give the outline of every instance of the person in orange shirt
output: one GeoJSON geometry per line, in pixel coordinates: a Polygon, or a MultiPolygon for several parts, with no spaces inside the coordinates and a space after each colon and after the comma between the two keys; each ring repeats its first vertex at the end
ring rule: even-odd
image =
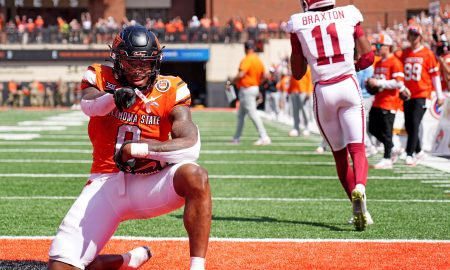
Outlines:
{"type": "Polygon", "coordinates": [[[299,80],[294,79],[291,75],[290,86],[288,90],[292,106],[292,114],[294,121],[293,129],[287,134],[290,136],[299,136],[300,132],[300,113],[302,117],[303,132],[302,133],[303,136],[309,136],[310,134],[308,127],[310,116],[309,118],[310,113],[306,104],[307,100],[311,95],[313,87],[310,68],[308,65],[305,75],[299,80]]]}
{"type": "Polygon", "coordinates": [[[141,26],[127,26],[116,36],[111,47],[112,66],[100,64],[94,64],[88,67],[81,84],[82,91],[81,110],[90,117],[88,132],[93,148],[93,162],[90,176],[81,193],[62,222],[49,250],[49,270],[102,269],[137,269],[150,259],[151,253],[147,247],[139,247],[120,255],[98,255],[122,221],[133,219],[147,219],[166,214],[185,205],[183,221],[189,239],[190,261],[190,270],[204,270],[211,223],[211,195],[207,171],[196,163],[200,150],[200,139],[198,127],[193,123],[190,110],[191,96],[187,84],[179,77],[159,75],[162,58],[162,48],[154,33],[141,26]]]}
{"type": "Polygon", "coordinates": [[[291,76],[287,74],[289,73],[289,72],[287,67],[283,67],[282,69],[281,67],[281,77],[276,87],[280,93],[279,105],[280,111],[280,118],[284,118],[284,117],[289,115],[290,107],[288,103],[289,93],[288,95],[288,90],[290,86],[290,82],[291,76]]]}
{"type": "Polygon", "coordinates": [[[234,80],[240,92],[238,92],[240,104],[238,111],[238,119],[236,131],[232,141],[233,144],[238,144],[243,131],[245,116],[248,115],[257,129],[259,135],[259,139],[253,145],[266,145],[271,144],[271,140],[257,111],[257,107],[256,100],[259,95],[259,87],[264,77],[265,68],[262,62],[255,52],[255,44],[252,40],[248,40],[244,45],[246,55],[240,64],[238,73],[234,80]]]}
{"type": "Polygon", "coordinates": [[[408,28],[407,40],[411,43],[411,47],[405,49],[402,54],[401,59],[404,66],[404,74],[405,86],[411,91],[411,98],[404,102],[405,126],[408,136],[406,148],[406,152],[407,156],[405,160],[406,165],[413,166],[426,156],[422,150],[419,135],[419,127],[428,105],[428,101],[431,97],[432,90],[435,89],[439,105],[443,104],[444,100],[441,87],[438,63],[433,52],[422,44],[422,30],[419,26],[411,25],[408,28]]]}
{"type": "Polygon", "coordinates": [[[379,87],[379,92],[375,94],[373,103],[369,113],[369,132],[379,140],[384,146],[384,154],[383,159],[373,166],[376,169],[392,169],[397,156],[392,154],[394,145],[393,142],[393,128],[396,112],[401,101],[399,97],[400,88],[405,91],[403,80],[404,82],[403,66],[401,62],[393,53],[393,40],[389,35],[381,33],[375,41],[377,50],[377,54],[381,56],[381,60],[376,64],[374,72],[373,78],[368,79],[367,84],[371,87],[379,87]]]}

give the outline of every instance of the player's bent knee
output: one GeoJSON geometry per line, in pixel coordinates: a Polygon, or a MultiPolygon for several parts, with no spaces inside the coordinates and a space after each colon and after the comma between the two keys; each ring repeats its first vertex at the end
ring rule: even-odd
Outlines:
{"type": "Polygon", "coordinates": [[[205,192],[209,190],[209,179],[207,170],[204,168],[196,165],[190,164],[186,164],[179,168],[175,174],[174,179],[174,186],[176,191],[179,195],[184,197],[188,194],[205,192]]]}

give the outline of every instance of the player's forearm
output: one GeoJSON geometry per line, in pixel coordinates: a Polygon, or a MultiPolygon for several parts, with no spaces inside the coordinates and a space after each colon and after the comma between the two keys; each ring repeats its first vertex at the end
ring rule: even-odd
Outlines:
{"type": "Polygon", "coordinates": [[[130,153],[131,157],[140,158],[144,158],[153,159],[166,162],[173,163],[177,163],[183,161],[195,161],[199,158],[201,144],[198,132],[193,144],[191,138],[181,138],[169,140],[165,142],[160,142],[153,140],[148,140],[130,144],[130,153]]]}
{"type": "Polygon", "coordinates": [[[105,92],[100,91],[93,87],[90,87],[83,90],[83,95],[82,99],[80,103],[81,110],[88,116],[103,116],[107,114],[112,111],[115,107],[114,99],[113,95],[105,92]]]}
{"type": "Polygon", "coordinates": [[[437,99],[440,100],[444,99],[444,96],[443,96],[441,83],[440,76],[436,76],[432,77],[432,83],[435,90],[436,91],[437,99]]]}
{"type": "Polygon", "coordinates": [[[377,79],[377,86],[383,89],[390,90],[398,89],[402,87],[405,84],[401,81],[399,81],[395,79],[387,80],[383,79],[379,79],[378,81],[377,79]]]}

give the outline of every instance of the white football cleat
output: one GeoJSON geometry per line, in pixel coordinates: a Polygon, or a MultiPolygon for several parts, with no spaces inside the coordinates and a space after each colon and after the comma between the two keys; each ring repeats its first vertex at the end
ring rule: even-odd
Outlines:
{"type": "Polygon", "coordinates": [[[306,129],[302,131],[302,135],[306,137],[310,136],[311,134],[312,133],[308,130],[306,129]]]}
{"type": "Polygon", "coordinates": [[[418,153],[416,153],[414,159],[415,157],[415,163],[417,164],[421,161],[423,161],[427,156],[426,154],[423,150],[418,153]]]}
{"type": "Polygon", "coordinates": [[[371,146],[367,148],[366,151],[366,157],[370,157],[376,155],[378,152],[377,148],[375,146],[371,146]]]}
{"type": "Polygon", "coordinates": [[[367,210],[366,211],[365,196],[364,191],[357,188],[355,188],[352,192],[351,194],[353,211],[353,222],[354,226],[357,231],[364,231],[367,225],[367,218],[366,214],[367,210]]]}
{"type": "Polygon", "coordinates": [[[298,137],[299,135],[299,131],[296,129],[291,129],[293,130],[289,131],[288,136],[293,137],[298,137]]]}
{"type": "Polygon", "coordinates": [[[375,169],[392,169],[393,167],[393,163],[391,159],[386,159],[384,158],[372,167],[375,169]]]}
{"type": "Polygon", "coordinates": [[[137,269],[139,268],[149,260],[152,256],[150,249],[146,246],[142,246],[132,250],[127,253],[122,255],[124,259],[124,265],[119,269],[124,270],[132,270],[137,269]]]}
{"type": "Polygon", "coordinates": [[[416,163],[413,157],[411,156],[406,156],[405,163],[405,165],[410,166],[415,166],[416,164],[416,163]]]}
{"type": "Polygon", "coordinates": [[[322,146],[318,146],[320,147],[317,147],[315,151],[317,154],[321,154],[325,152],[325,150],[322,146]]]}
{"type": "Polygon", "coordinates": [[[267,136],[268,137],[261,138],[257,140],[257,141],[253,144],[257,146],[270,145],[271,143],[271,139],[267,136]]]}

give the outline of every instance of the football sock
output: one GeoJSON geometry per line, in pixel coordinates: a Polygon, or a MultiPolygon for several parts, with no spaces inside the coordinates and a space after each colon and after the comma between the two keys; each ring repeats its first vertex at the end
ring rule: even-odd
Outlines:
{"type": "Polygon", "coordinates": [[[368,163],[367,158],[365,152],[365,147],[364,143],[350,143],[347,147],[351,157],[353,161],[353,167],[355,178],[355,185],[358,184],[366,185],[368,173],[368,163]]]}
{"type": "Polygon", "coordinates": [[[190,270],[205,270],[205,258],[197,257],[191,257],[190,260],[190,270]]]}
{"type": "Polygon", "coordinates": [[[333,155],[335,160],[337,172],[340,181],[349,199],[351,200],[351,195],[352,189],[355,185],[354,178],[354,174],[349,162],[348,157],[348,153],[347,148],[343,148],[343,149],[337,151],[333,151],[333,155]]]}
{"type": "Polygon", "coordinates": [[[129,253],[122,254],[123,262],[123,263],[120,269],[137,269],[150,259],[151,255],[149,257],[149,250],[145,247],[139,247],[127,252],[129,253]]]}

